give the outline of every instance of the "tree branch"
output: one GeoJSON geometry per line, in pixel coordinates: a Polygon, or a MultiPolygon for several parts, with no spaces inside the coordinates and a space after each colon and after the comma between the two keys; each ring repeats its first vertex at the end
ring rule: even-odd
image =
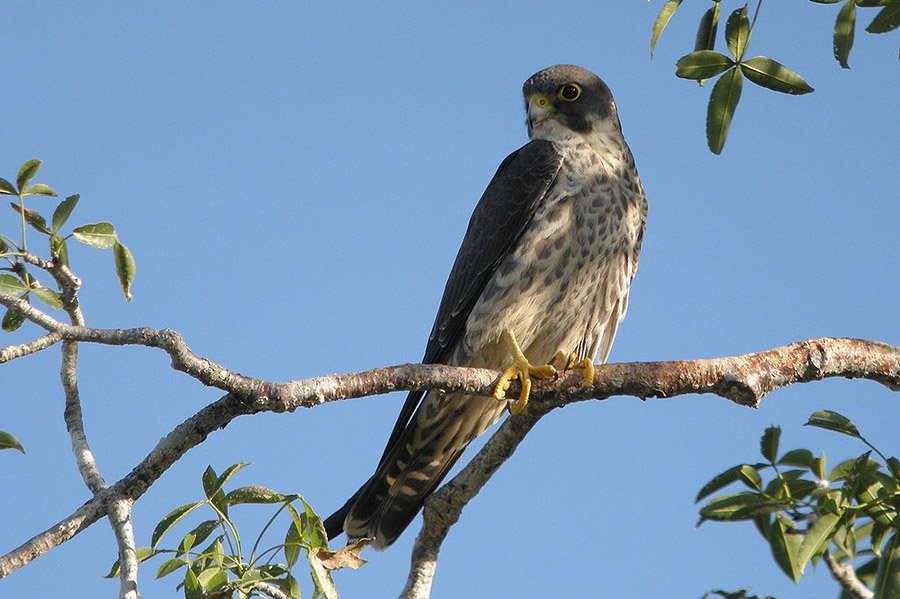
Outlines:
{"type": "Polygon", "coordinates": [[[742,356],[706,360],[598,365],[593,388],[585,389],[578,384],[577,377],[569,377],[549,390],[533,392],[526,411],[517,417],[508,417],[472,460],[453,478],[426,500],[422,527],[413,547],[410,571],[400,599],[427,599],[430,594],[441,544],[467,504],[511,455],[538,420],[554,408],[585,399],[604,399],[613,395],[632,395],[644,399],[648,397],[666,398],[689,393],[714,393],[742,405],[758,407],[762,398],[773,390],[790,384],[837,376],[874,379],[895,391],[899,390],[900,347],[870,341],[825,338],[806,341],[742,356]]]}
{"type": "Polygon", "coordinates": [[[56,333],[49,333],[31,341],[18,345],[4,347],[0,352],[0,364],[38,352],[53,346],[61,340],[61,336],[56,333]]]}
{"type": "MultiPolygon", "coordinates": [[[[105,330],[61,324],[19,299],[0,294],[0,303],[21,310],[31,321],[59,334],[62,339],[119,345],[134,344],[161,348],[172,356],[173,366],[206,383],[234,391],[202,409],[167,434],[139,465],[109,489],[105,489],[70,516],[0,558],[0,579],[73,536],[104,515],[107,502],[116,497],[139,498],[178,458],[238,416],[263,411],[283,412],[339,400],[403,390],[440,389],[490,396],[499,374],[494,370],[431,365],[402,365],[349,374],[324,376],[282,383],[273,383],[237,375],[210,361],[194,355],[175,331],[146,329],[105,330]]],[[[511,453],[540,416],[558,406],[588,399],[604,399],[613,395],[664,398],[696,393],[714,393],[740,404],[756,407],[766,394],[785,385],[831,377],[866,378],[900,391],[900,348],[875,341],[821,338],[737,357],[702,360],[598,365],[593,388],[583,388],[580,374],[566,372],[554,383],[536,382],[527,411],[506,421],[471,464],[434,496],[426,510],[428,528],[436,517],[444,518],[448,530],[464,506],[511,453]],[[463,482],[463,472],[474,478],[463,482]],[[456,517],[443,516],[456,510],[456,517]]],[[[423,573],[428,560],[435,558],[446,533],[436,527],[416,546],[423,573]]],[[[515,383],[508,392],[518,392],[515,383]]]]}
{"type": "Polygon", "coordinates": [[[119,599],[138,599],[139,595],[137,587],[138,563],[136,552],[136,546],[131,516],[132,500],[123,496],[109,501],[107,511],[109,520],[117,541],[120,572],[120,584],[119,599]]]}
{"type": "Polygon", "coordinates": [[[828,550],[822,555],[824,560],[833,577],[847,593],[855,599],[873,599],[874,593],[860,581],[852,564],[848,562],[838,562],[828,550]]]}

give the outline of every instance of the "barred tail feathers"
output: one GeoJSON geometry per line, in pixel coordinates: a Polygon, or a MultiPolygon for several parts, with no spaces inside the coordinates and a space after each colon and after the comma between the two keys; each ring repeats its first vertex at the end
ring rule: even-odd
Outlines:
{"type": "Polygon", "coordinates": [[[372,545],[376,548],[385,548],[394,542],[418,513],[427,498],[446,476],[470,442],[495,422],[502,414],[506,404],[492,398],[454,394],[445,395],[435,391],[427,393],[418,410],[391,450],[385,454],[375,473],[359,491],[339,510],[325,522],[331,539],[345,529],[349,538],[375,537],[372,545]]]}

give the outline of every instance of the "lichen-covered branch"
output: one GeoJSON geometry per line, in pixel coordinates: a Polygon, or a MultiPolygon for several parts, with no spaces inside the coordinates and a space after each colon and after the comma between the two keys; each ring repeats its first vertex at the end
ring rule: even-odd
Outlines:
{"type": "MultiPolygon", "coordinates": [[[[873,380],[896,390],[900,389],[900,348],[875,341],[823,338],[736,357],[701,360],[599,365],[593,388],[583,388],[579,373],[563,374],[555,383],[537,382],[527,411],[506,421],[473,461],[426,504],[426,526],[417,541],[409,589],[429,589],[440,544],[465,504],[477,493],[542,415],[558,406],[577,401],[620,395],[667,398],[685,394],[713,393],[740,404],[756,407],[765,395],[785,385],[831,377],[863,378],[873,380]]],[[[70,325],[58,321],[16,298],[0,294],[0,304],[19,309],[27,318],[61,340],[116,345],[142,345],[167,351],[174,367],[204,383],[230,392],[173,429],[130,474],[104,490],[70,516],[0,558],[0,579],[78,533],[106,514],[108,502],[123,497],[136,501],[180,456],[238,416],[264,411],[284,412],[334,401],[396,391],[436,388],[490,396],[499,374],[492,370],[434,365],[402,365],[349,374],[323,376],[297,381],[275,383],[236,374],[209,360],[196,356],[175,331],[144,328],[112,330],[70,325]]],[[[509,393],[513,395],[518,392],[514,384],[509,393]]]]}
{"type": "Polygon", "coordinates": [[[823,554],[823,560],[826,564],[833,577],[838,583],[849,595],[855,599],[873,599],[874,593],[860,581],[852,564],[848,562],[838,562],[829,550],[823,554]]]}
{"type": "MultiPolygon", "coordinates": [[[[108,487],[100,472],[85,433],[81,403],[77,380],[78,342],[74,340],[64,340],[62,346],[62,362],[60,375],[65,397],[64,417],[77,467],[85,484],[94,496],[108,487]]],[[[120,599],[138,599],[137,580],[138,565],[131,515],[132,501],[126,497],[116,497],[106,503],[108,518],[117,542],[120,565],[120,599]]],[[[25,261],[49,272],[56,282],[61,292],[59,297],[72,325],[82,327],[86,324],[77,295],[81,282],[64,263],[56,261],[48,262],[26,253],[24,257],[25,261]]]]}
{"type": "Polygon", "coordinates": [[[119,599],[138,599],[139,595],[137,586],[138,564],[134,534],[131,515],[132,501],[129,497],[117,497],[107,502],[108,507],[107,512],[110,523],[117,540],[120,571],[119,579],[120,583],[119,599]]]}
{"type": "Polygon", "coordinates": [[[899,390],[900,347],[864,340],[823,338],[806,341],[742,356],[704,360],[643,363],[611,364],[597,367],[593,389],[583,389],[575,377],[570,377],[548,389],[534,391],[526,412],[503,423],[471,461],[455,476],[426,501],[422,528],[414,544],[409,575],[400,599],[425,599],[429,598],[441,544],[467,504],[488,481],[493,474],[509,457],[539,419],[554,408],[576,401],[620,395],[663,398],[692,393],[714,393],[742,405],[757,407],[765,395],[786,385],[837,376],[874,379],[895,391],[899,390]]]}
{"type": "Polygon", "coordinates": [[[56,333],[49,333],[33,340],[22,344],[4,347],[0,351],[0,364],[38,352],[53,346],[61,341],[61,336],[56,333]]]}

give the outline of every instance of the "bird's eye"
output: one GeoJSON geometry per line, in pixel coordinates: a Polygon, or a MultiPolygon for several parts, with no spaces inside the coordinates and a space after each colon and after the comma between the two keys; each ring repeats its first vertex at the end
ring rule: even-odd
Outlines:
{"type": "Polygon", "coordinates": [[[580,97],[582,90],[578,84],[574,83],[569,83],[559,88],[557,95],[561,100],[571,102],[576,100],[580,97]]]}

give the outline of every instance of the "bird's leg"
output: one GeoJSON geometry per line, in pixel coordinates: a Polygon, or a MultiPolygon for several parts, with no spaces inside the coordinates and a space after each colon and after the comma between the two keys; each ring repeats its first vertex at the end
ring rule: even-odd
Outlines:
{"type": "Polygon", "coordinates": [[[505,393],[512,380],[519,379],[521,383],[521,390],[519,398],[511,403],[509,407],[510,413],[514,415],[518,414],[524,410],[527,404],[531,387],[531,377],[540,378],[547,378],[556,375],[556,369],[550,364],[538,367],[533,366],[524,355],[512,331],[506,329],[502,332],[500,340],[506,347],[513,358],[513,365],[505,369],[494,389],[493,395],[499,402],[505,398],[505,393]]]}
{"type": "Polygon", "coordinates": [[[555,354],[553,362],[560,365],[563,372],[570,370],[583,370],[584,387],[592,387],[594,382],[595,368],[591,360],[587,358],[577,361],[577,356],[575,352],[567,354],[561,350],[555,354]]]}

